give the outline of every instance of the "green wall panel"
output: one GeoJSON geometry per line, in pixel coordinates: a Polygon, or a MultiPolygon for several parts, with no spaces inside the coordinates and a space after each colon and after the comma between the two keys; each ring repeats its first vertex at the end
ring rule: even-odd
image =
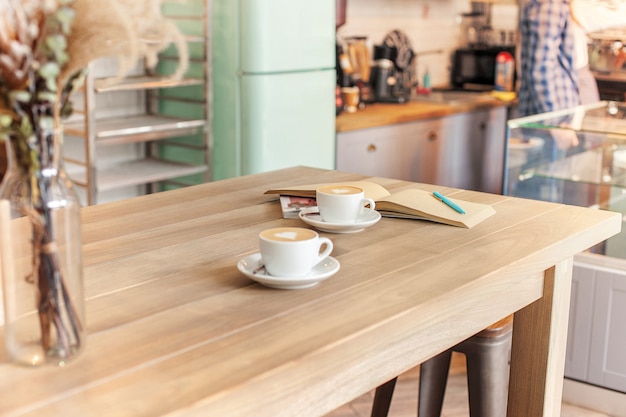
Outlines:
{"type": "MultiPolygon", "coordinates": [[[[164,89],[157,92],[158,98],[158,110],[160,114],[176,117],[196,119],[205,119],[207,114],[205,108],[208,104],[208,87],[207,84],[164,89]],[[170,98],[184,100],[182,101],[168,100],[170,98]]],[[[164,159],[189,164],[203,164],[207,162],[201,149],[206,144],[205,133],[202,131],[195,135],[177,137],[166,142],[180,143],[197,148],[180,147],[163,143],[159,145],[159,156],[164,159]]],[[[190,60],[185,76],[191,78],[204,78],[209,39],[202,42],[190,41],[188,45],[190,60]]],[[[204,0],[188,0],[184,2],[163,3],[162,10],[165,15],[182,17],[203,15],[206,5],[204,0]]],[[[171,45],[160,54],[160,58],[156,71],[160,74],[168,75],[174,73],[178,64],[177,60],[178,52],[175,45],[171,45]]],[[[188,20],[183,18],[176,22],[183,35],[204,38],[208,20],[188,20]]],[[[174,180],[186,184],[198,184],[206,181],[206,177],[203,173],[184,177],[174,180]]],[[[166,183],[161,187],[165,189],[177,188],[177,185],[166,183]]],[[[207,125],[206,132],[211,127],[207,125]]]]}

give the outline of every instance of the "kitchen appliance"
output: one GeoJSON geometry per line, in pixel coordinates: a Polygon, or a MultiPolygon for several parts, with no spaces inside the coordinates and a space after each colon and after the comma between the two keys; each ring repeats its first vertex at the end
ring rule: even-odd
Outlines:
{"type": "Polygon", "coordinates": [[[397,57],[397,47],[382,45],[374,45],[374,63],[372,71],[371,80],[375,101],[380,102],[394,102],[399,103],[407,101],[408,97],[402,86],[399,72],[395,65],[395,61],[397,57]]]}
{"type": "Polygon", "coordinates": [[[369,103],[374,101],[370,83],[371,67],[371,59],[369,49],[367,45],[367,37],[363,36],[351,36],[353,37],[338,38],[337,51],[337,84],[343,87],[348,87],[355,86],[359,88],[360,94],[360,101],[364,103],[369,103]]]}
{"type": "Polygon", "coordinates": [[[599,94],[602,100],[609,100],[622,102],[626,100],[626,29],[611,29],[589,34],[588,50],[589,58],[589,65],[597,82],[599,94]]]}
{"type": "Polygon", "coordinates": [[[590,68],[593,70],[608,73],[619,73],[626,74],[626,29],[620,29],[618,30],[609,30],[593,33],[589,35],[588,50],[590,68]]]}
{"type": "Polygon", "coordinates": [[[600,71],[592,71],[597,83],[601,100],[624,102],[626,101],[626,73],[612,72],[608,73],[600,71]]]}
{"type": "MultiPolygon", "coordinates": [[[[487,91],[494,90],[496,70],[496,57],[502,52],[506,52],[515,57],[515,46],[489,46],[470,48],[460,48],[454,51],[452,59],[451,78],[451,86],[455,89],[459,89],[475,91],[487,91]]],[[[513,86],[516,78],[514,73],[513,78],[513,86]]]]}
{"type": "Polygon", "coordinates": [[[402,103],[408,101],[410,97],[412,88],[417,85],[415,78],[415,54],[411,46],[411,42],[406,34],[398,30],[394,30],[386,35],[382,44],[374,46],[374,67],[372,70],[371,82],[374,92],[375,100],[381,102],[391,102],[402,103]]]}
{"type": "Polygon", "coordinates": [[[335,0],[213,0],[212,32],[213,36],[212,76],[213,80],[212,147],[212,179],[215,180],[298,165],[333,169],[335,162],[335,86],[336,82],[335,59],[335,0]]]}

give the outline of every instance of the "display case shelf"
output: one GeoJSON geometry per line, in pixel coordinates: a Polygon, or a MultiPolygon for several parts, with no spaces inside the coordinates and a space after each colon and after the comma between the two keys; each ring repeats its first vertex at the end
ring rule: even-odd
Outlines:
{"type": "Polygon", "coordinates": [[[527,179],[534,176],[560,180],[591,184],[614,184],[618,186],[625,183],[625,178],[624,173],[614,175],[603,167],[602,161],[603,155],[602,149],[592,149],[572,156],[568,158],[549,163],[539,164],[535,167],[526,169],[522,174],[527,179]]]}

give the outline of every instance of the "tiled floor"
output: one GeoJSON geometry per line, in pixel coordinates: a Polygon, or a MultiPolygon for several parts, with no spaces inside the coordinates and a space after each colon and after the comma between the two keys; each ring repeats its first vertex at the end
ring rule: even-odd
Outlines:
{"type": "MultiPolygon", "coordinates": [[[[469,417],[466,380],[464,356],[455,354],[452,363],[441,417],[469,417]]],[[[417,396],[419,376],[419,366],[400,376],[397,382],[391,407],[388,417],[417,417],[417,396]]],[[[374,393],[369,392],[329,414],[325,417],[369,417],[374,393]]],[[[611,417],[604,414],[563,403],[561,417],[611,417]]]]}

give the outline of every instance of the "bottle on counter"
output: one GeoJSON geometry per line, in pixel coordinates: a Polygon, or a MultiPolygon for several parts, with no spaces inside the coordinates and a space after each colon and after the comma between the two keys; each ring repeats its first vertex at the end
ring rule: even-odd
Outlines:
{"type": "Polygon", "coordinates": [[[428,90],[429,92],[431,88],[431,86],[430,75],[428,67],[426,67],[425,72],[423,76],[423,85],[422,83],[423,88],[428,90]]]}
{"type": "Polygon", "coordinates": [[[496,55],[495,83],[495,90],[508,92],[513,91],[514,67],[514,59],[511,53],[504,51],[501,52],[496,55]]]}

